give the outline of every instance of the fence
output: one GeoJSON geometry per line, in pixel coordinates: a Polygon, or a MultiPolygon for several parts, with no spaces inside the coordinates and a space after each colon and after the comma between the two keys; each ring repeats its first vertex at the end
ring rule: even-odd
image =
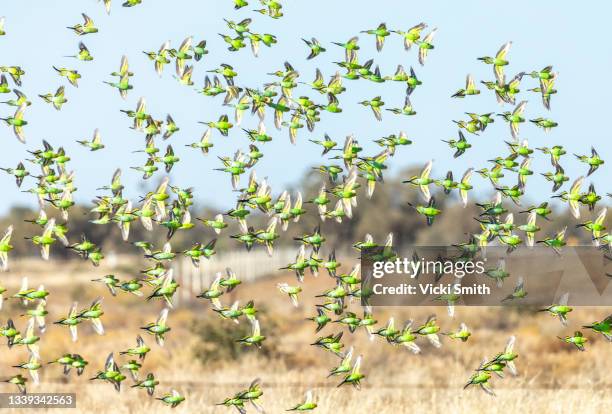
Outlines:
{"type": "Polygon", "coordinates": [[[213,256],[210,260],[202,259],[198,267],[194,266],[189,258],[181,257],[174,260],[172,266],[174,277],[181,287],[174,298],[175,306],[181,306],[196,301],[196,296],[209,287],[219,271],[225,275],[225,269],[230,268],[242,282],[249,282],[277,274],[279,269],[294,261],[297,249],[275,249],[273,254],[270,258],[264,249],[257,249],[249,252],[242,250],[237,250],[226,252],[220,252],[213,256]]]}

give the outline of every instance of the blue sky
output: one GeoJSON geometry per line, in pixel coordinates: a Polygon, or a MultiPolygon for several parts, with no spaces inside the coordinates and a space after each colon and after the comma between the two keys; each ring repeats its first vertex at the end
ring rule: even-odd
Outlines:
{"type": "MultiPolygon", "coordinates": [[[[398,64],[414,67],[424,84],[411,95],[417,117],[397,117],[386,111],[382,123],[356,102],[381,95],[389,108],[402,106],[405,87],[397,83],[376,84],[365,81],[344,81],[348,91],[339,97],[344,111],[340,116],[324,113],[313,134],[302,128],[296,146],[290,145],[287,131],[274,131],[271,112],[266,123],[274,141],[260,147],[266,155],[255,168],[259,177],[268,177],[275,194],[295,183],[309,167],[322,163],[320,148],[306,140],[322,138],[325,132],[338,141],[353,133],[370,155],[380,150],[370,141],[404,129],[415,144],[403,149],[390,162],[390,173],[434,159],[433,175],[442,176],[451,168],[458,177],[469,167],[484,168],[487,159],[507,153],[503,140],[510,140],[509,127],[498,119],[483,135],[470,138],[474,147],[457,161],[441,139],[455,138],[458,130],[451,120],[465,117],[464,112],[501,112],[512,108],[499,106],[489,90],[476,97],[451,100],[450,95],[463,85],[467,72],[479,80],[493,80],[492,68],[476,60],[478,56],[493,55],[504,41],[513,41],[507,73],[511,76],[520,71],[529,71],[553,64],[559,75],[550,113],[543,108],[539,96],[525,90],[537,86],[535,79],[524,78],[522,98],[529,100],[526,117],[549,116],[561,124],[548,135],[526,122],[520,132],[532,147],[564,145],[570,153],[587,153],[593,144],[604,159],[612,159],[608,128],[609,104],[605,82],[612,60],[609,43],[611,37],[608,20],[612,6],[599,2],[593,7],[576,7],[567,1],[554,4],[518,0],[496,8],[491,1],[409,3],[379,0],[375,2],[285,1],[285,17],[276,21],[251,11],[259,7],[256,0],[240,11],[234,11],[230,0],[190,0],[176,1],[146,0],[138,7],[122,9],[120,0],[114,0],[110,17],[96,0],[19,1],[4,3],[0,15],[5,15],[7,36],[0,38],[1,65],[21,65],[27,72],[21,89],[35,103],[27,110],[26,145],[19,144],[8,127],[0,125],[3,150],[0,154],[0,167],[14,166],[29,155],[25,151],[40,147],[42,139],[64,146],[73,160],[68,166],[76,171],[77,201],[93,200],[97,188],[107,183],[116,167],[123,168],[127,196],[133,199],[144,192],[140,174],[128,167],[144,164],[144,155],[130,152],[144,147],[144,136],[128,128],[132,123],[118,109],[133,109],[140,95],[146,97],[149,111],[158,120],[170,113],[182,130],[167,142],[155,139],[159,148],[171,143],[182,160],[171,173],[172,183],[184,187],[193,186],[198,199],[226,210],[235,200],[226,175],[212,170],[221,166],[217,156],[230,156],[238,148],[247,149],[249,141],[238,127],[226,138],[213,133],[214,148],[207,157],[183,145],[197,141],[206,127],[197,122],[215,120],[223,113],[233,114],[233,109],[222,107],[222,97],[212,98],[197,94],[193,88],[182,86],[173,78],[173,66],[169,64],[160,80],[143,50],[156,50],[168,39],[176,48],[186,36],[208,40],[209,55],[195,65],[193,80],[201,88],[206,72],[224,62],[233,65],[239,73],[236,84],[256,87],[275,79],[265,74],[280,68],[286,59],[300,72],[302,81],[311,82],[318,66],[327,78],[338,69],[332,62],[342,60],[343,50],[329,42],[344,41],[361,31],[386,22],[389,28],[404,30],[421,21],[439,29],[425,67],[418,66],[415,49],[406,53],[398,36],[389,37],[381,54],[376,52],[373,37],[361,33],[360,62],[373,57],[384,75],[392,74],[398,64]],[[230,33],[222,18],[238,21],[252,16],[254,32],[277,34],[279,41],[271,50],[263,45],[257,60],[247,48],[231,54],[217,33],[230,33]],[[124,54],[129,57],[134,88],[125,101],[102,80],[110,80],[124,54]],[[64,27],[81,22],[81,11],[93,18],[101,32],[80,38],[64,27]],[[59,113],[36,96],[54,91],[64,83],[69,101],[59,113]],[[95,127],[100,129],[106,149],[93,153],[75,143],[75,139],[90,139],[95,127]],[[83,77],[77,90],[56,74],[51,65],[78,69],[83,77]],[[310,62],[305,59],[309,51],[300,39],[315,36],[329,51],[310,62]],[[82,39],[96,59],[88,63],[62,57],[76,53],[82,39]]],[[[0,213],[15,204],[34,204],[32,195],[16,191],[12,177],[2,174],[0,180],[5,195],[0,204],[0,213]]],[[[541,177],[532,177],[526,189],[533,200],[548,199],[551,186],[541,177]]],[[[587,172],[587,167],[568,154],[561,162],[572,179],[587,172]]],[[[592,176],[600,192],[609,191],[610,169],[602,168],[592,176]]],[[[537,172],[551,171],[548,157],[537,153],[532,168],[537,172]]],[[[322,104],[326,98],[304,87],[296,95],[306,93],[322,104]]],[[[491,189],[489,183],[476,176],[472,181],[477,188],[491,189]]],[[[246,115],[242,127],[255,128],[258,120],[246,115]]],[[[0,114],[3,118],[15,109],[2,105],[0,114]]]]}

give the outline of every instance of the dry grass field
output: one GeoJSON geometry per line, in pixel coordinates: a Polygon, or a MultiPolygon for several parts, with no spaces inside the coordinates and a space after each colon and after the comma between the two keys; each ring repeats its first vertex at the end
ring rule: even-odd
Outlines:
{"type": "MultiPolygon", "coordinates": [[[[366,375],[361,391],[349,387],[337,388],[340,377],[326,378],[329,369],[339,362],[338,358],[310,345],[317,337],[313,323],[304,319],[314,314],[315,295],[334,284],[325,273],[316,278],[307,275],[300,307],[294,308],[287,297],[276,289],[276,282],[294,282],[292,273],[275,272],[273,276],[240,286],[223,303],[253,299],[260,313],[263,334],[267,336],[262,350],[235,348],[231,341],[249,329],[245,320],[238,325],[218,317],[206,302],[198,300],[182,304],[170,313],[168,323],[172,328],[164,348],[159,348],[149,336],[143,335],[153,349],[146,359],[141,373],[153,372],[161,382],[156,391],[156,396],[175,388],[188,398],[173,413],[227,413],[233,409],[214,405],[247,386],[256,377],[261,377],[264,394],[261,401],[267,413],[280,413],[301,401],[306,390],[313,389],[321,413],[458,413],[477,412],[500,413],[605,413],[612,407],[612,397],[608,391],[612,383],[611,345],[601,337],[588,333],[587,352],[580,352],[555,337],[569,335],[580,325],[604,318],[612,310],[603,308],[577,308],[569,316],[570,324],[566,329],[551,315],[503,308],[483,307],[458,308],[454,319],[447,316],[445,308],[375,308],[375,316],[381,326],[392,315],[400,326],[407,318],[421,324],[430,313],[437,313],[442,331],[456,330],[462,321],[474,332],[466,344],[443,336],[441,349],[437,349],[420,339],[422,354],[414,355],[404,348],[392,346],[380,338],[370,341],[364,330],[344,334],[343,342],[364,356],[362,370],[366,375]],[[463,386],[482,359],[501,351],[510,335],[516,335],[518,377],[493,378],[492,384],[497,396],[491,397],[477,388],[462,390],[463,386]]],[[[80,354],[91,363],[81,378],[72,373],[66,378],[57,365],[43,366],[39,387],[29,387],[29,392],[76,392],[78,409],[46,410],[55,413],[157,413],[172,410],[146,395],[145,391],[125,387],[117,394],[110,384],[87,381],[103,366],[107,353],[114,352],[119,362],[128,362],[118,352],[134,345],[139,326],[155,320],[163,304],[123,293],[113,298],[102,285],[86,281],[112,271],[104,268],[95,269],[83,262],[71,261],[46,265],[37,260],[11,263],[12,271],[2,276],[1,283],[11,292],[19,288],[21,276],[28,276],[32,287],[42,283],[51,291],[48,302],[49,328],[40,341],[41,355],[44,363],[67,352],[80,354]],[[49,323],[65,316],[73,300],[78,298],[82,307],[98,296],[103,296],[105,336],[97,336],[87,321],[79,326],[79,342],[72,344],[67,328],[49,323]]],[[[27,351],[18,347],[8,351],[2,339],[0,378],[18,373],[5,367],[27,360],[27,351]]],[[[0,312],[0,321],[3,325],[9,316],[14,318],[19,329],[26,327],[21,304],[11,298],[0,312]]],[[[137,264],[121,261],[112,272],[120,279],[136,277],[137,264]]],[[[337,324],[330,324],[320,333],[325,335],[343,329],[337,324]]],[[[14,392],[13,388],[2,383],[0,392],[14,392]]],[[[359,303],[350,305],[360,315],[359,303]]],[[[46,412],[42,410],[22,410],[26,412],[46,412]]]]}

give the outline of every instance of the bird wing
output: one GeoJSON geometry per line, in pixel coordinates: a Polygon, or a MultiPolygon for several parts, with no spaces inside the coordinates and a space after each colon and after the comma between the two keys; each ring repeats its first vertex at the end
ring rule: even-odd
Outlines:
{"type": "Polygon", "coordinates": [[[160,313],[158,318],[156,322],[158,325],[165,326],[167,320],[168,314],[168,308],[164,308],[160,313]]]}
{"type": "Polygon", "coordinates": [[[187,53],[191,47],[192,42],[193,38],[194,37],[190,36],[184,40],[181,44],[179,50],[179,52],[183,53],[187,53]]]}
{"type": "Polygon", "coordinates": [[[252,323],[252,336],[260,336],[260,324],[258,320],[256,318],[252,323]]]}
{"type": "Polygon", "coordinates": [[[512,44],[512,42],[510,41],[501,46],[496,55],[496,59],[500,59],[505,60],[508,52],[509,51],[512,44]]]}
{"type": "Polygon", "coordinates": [[[560,298],[558,304],[564,306],[568,304],[569,294],[569,292],[565,292],[560,298]]]}

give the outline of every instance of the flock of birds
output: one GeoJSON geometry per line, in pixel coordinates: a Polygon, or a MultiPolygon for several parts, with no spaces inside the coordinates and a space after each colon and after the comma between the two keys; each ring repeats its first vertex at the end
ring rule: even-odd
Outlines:
{"type": "MultiPolygon", "coordinates": [[[[248,249],[261,245],[272,255],[280,230],[286,231],[307,212],[304,203],[314,204],[321,222],[330,219],[341,223],[351,219],[363,184],[366,198],[372,197],[377,183],[382,184],[387,163],[400,148],[413,144],[404,132],[375,140],[381,151],[367,156],[354,136],[347,137],[342,147],[329,136],[311,142],[322,147],[322,156],[337,154],[316,169],[329,180],[306,202],[299,192],[293,196],[285,190],[275,197],[266,179],[258,180],[254,168],[265,154],[260,148],[273,140],[266,127],[266,115],[271,112],[275,129],[287,131],[294,145],[303,126],[312,132],[324,114],[341,114],[340,98],[349,82],[392,82],[407,89],[403,107],[386,108],[381,95],[360,102],[380,121],[384,110],[401,117],[417,115],[409,97],[422,85],[414,69],[399,65],[394,74],[383,76],[372,58],[360,64],[358,36],[328,46],[314,38],[304,40],[311,60],[337,47],[345,52],[338,71],[327,81],[318,68],[313,82],[299,82],[300,72],[288,62],[271,75],[273,80],[260,86],[239,84],[237,70],[227,63],[208,70],[203,87],[195,90],[211,99],[222,94],[224,108],[233,108],[233,117],[225,113],[215,121],[200,122],[208,127],[199,141],[186,145],[207,155],[212,149],[215,131],[225,137],[234,132],[247,113],[259,118],[258,129],[242,129],[250,143],[247,153],[239,149],[233,156],[219,156],[219,170],[230,176],[232,188],[239,193],[234,209],[199,221],[218,236],[224,235],[229,221],[236,221],[241,232],[228,236],[248,249]],[[250,215],[258,210],[271,218],[264,228],[256,229],[247,223],[250,215]],[[309,87],[314,95],[296,94],[296,88],[309,87]],[[246,187],[241,187],[242,177],[250,173],[246,187]]],[[[528,181],[534,149],[520,136],[528,100],[517,101],[524,78],[534,78],[538,85],[527,90],[540,95],[544,109],[550,110],[557,74],[551,66],[506,78],[510,41],[494,55],[477,58],[493,69],[494,81],[481,81],[501,105],[513,105],[514,109],[498,113],[467,113],[468,119],[457,120],[458,138],[445,141],[458,158],[472,147],[466,136],[484,134],[490,123],[507,122],[513,140],[507,141],[509,155],[492,159],[490,168],[469,169],[456,182],[451,171],[439,179],[431,178],[432,161],[405,183],[418,189],[424,202],[412,206],[431,226],[441,213],[429,188],[436,185],[447,195],[458,192],[463,205],[467,207],[473,171],[490,181],[497,194],[490,202],[475,204],[481,208],[479,233],[456,245],[462,253],[474,254],[492,241],[507,246],[510,252],[522,244],[532,246],[540,242],[558,252],[565,244],[565,229],[536,241],[538,219],[549,220],[552,210],[547,202],[523,209],[528,218],[518,226],[505,206],[506,198],[520,206],[528,181]],[[508,186],[499,183],[505,174],[516,174],[516,185],[508,186]]],[[[124,197],[120,168],[93,202],[91,224],[119,226],[123,240],[139,247],[151,264],[138,278],[123,281],[110,274],[93,280],[106,286],[112,296],[127,293],[166,304],[156,320],[141,328],[161,346],[171,330],[168,319],[178,287],[169,264],[180,254],[191,259],[194,266],[215,255],[216,238],[195,244],[183,252],[172,250],[172,235],[195,228],[190,212],[194,190],[171,185],[167,176],[135,205],[124,197]],[[160,227],[167,231],[167,241],[160,249],[149,242],[130,240],[130,228],[138,223],[150,231],[160,227]]],[[[300,244],[295,261],[284,268],[296,273],[298,284],[280,283],[277,288],[297,307],[306,270],[315,275],[325,269],[336,285],[317,296],[323,299],[310,319],[321,332],[331,321],[346,326],[352,335],[359,330],[416,353],[422,352],[417,340],[424,338],[439,348],[441,330],[434,315],[416,328],[410,320],[397,330],[393,317],[378,329],[371,307],[364,307],[362,317],[349,309],[353,298],[362,299],[370,293],[361,291],[359,264],[345,274],[332,249],[324,260],[321,251],[326,240],[318,226],[312,233],[293,237],[300,244]]],[[[71,158],[64,149],[44,140],[42,147],[30,152],[29,166],[40,169],[39,175],[29,171],[24,160],[3,171],[13,176],[19,189],[25,180],[35,180],[29,191],[39,200],[40,214],[28,221],[40,227],[41,233],[27,238],[40,249],[41,257],[48,261],[52,247],[59,242],[96,266],[105,258],[102,249],[84,235],[76,242],[69,230],[69,215],[73,202],[75,173],[68,168],[71,158]]],[[[10,347],[26,347],[30,358],[14,368],[27,371],[35,385],[44,366],[38,345],[46,329],[48,291],[42,286],[32,289],[24,277],[21,289],[8,297],[22,301],[29,321],[22,332],[10,318],[0,331],[10,347]]],[[[148,112],[145,97],[139,99],[134,109],[122,109],[134,129],[145,135],[145,165],[134,167],[145,180],[158,175],[161,167],[168,174],[180,159],[171,144],[163,151],[155,144],[155,139],[170,140],[180,129],[170,114],[163,121],[148,112]]],[[[211,302],[213,312],[236,323],[243,318],[251,322],[252,334],[236,340],[245,346],[266,346],[254,302],[224,306],[222,298],[242,283],[238,275],[228,269],[197,297],[211,302]]],[[[141,375],[146,355],[152,350],[138,334],[135,347],[120,352],[121,362],[111,352],[102,368],[90,379],[109,382],[119,391],[128,374],[134,383],[130,387],[143,389],[153,397],[160,382],[153,374],[141,375]]],[[[144,51],[159,76],[174,59],[177,82],[192,87],[194,66],[206,64],[207,42],[187,37],[176,50],[167,41],[156,51],[144,51]]],[[[18,89],[27,78],[25,70],[17,66],[1,66],[0,93],[16,95],[3,103],[16,109],[13,115],[2,119],[25,144],[27,127],[27,109],[33,103],[18,89]],[[12,89],[6,75],[15,83],[12,89]]],[[[418,62],[423,66],[434,47],[435,28],[425,33],[429,26],[422,22],[406,30],[391,30],[384,23],[361,33],[374,38],[377,51],[382,51],[388,36],[400,37],[407,52],[416,49],[418,62]]],[[[312,344],[341,358],[328,376],[342,376],[339,386],[349,384],[358,388],[365,377],[361,370],[362,356],[344,348],[342,331],[320,337],[312,344]]],[[[229,33],[220,34],[232,54],[248,46],[257,57],[261,46],[274,47],[276,35],[253,31],[251,17],[238,22],[226,20],[229,33]]],[[[500,353],[482,362],[467,382],[493,394],[490,384],[493,373],[502,378],[506,369],[516,376],[514,335],[500,353]]],[[[104,335],[102,298],[83,308],[73,303],[64,317],[52,323],[68,330],[73,341],[78,341],[78,326],[90,322],[97,334],[104,335]]],[[[601,198],[592,184],[583,192],[584,177],[577,177],[568,190],[552,196],[567,202],[574,217],[579,220],[583,205],[593,212],[601,198]]],[[[550,156],[552,172],[542,173],[558,192],[569,179],[560,163],[567,151],[560,145],[535,149],[550,156]]],[[[245,414],[247,403],[263,411],[258,401],[263,394],[258,378],[250,386],[219,403],[245,414]]],[[[605,232],[605,207],[593,219],[577,224],[591,235],[594,244],[608,251],[612,248],[612,235],[605,232]]],[[[119,68],[106,83],[126,99],[133,88],[128,57],[122,57],[119,68]]],[[[90,364],[82,355],[67,353],[47,362],[62,366],[64,374],[83,374],[90,364]]],[[[393,258],[393,235],[383,244],[377,244],[370,235],[352,245],[358,250],[382,246],[380,260],[393,258]]],[[[65,85],[39,97],[59,111],[68,101],[65,85]]],[[[81,38],[100,31],[93,20],[83,13],[83,22],[68,28],[81,38]]],[[[482,93],[472,75],[467,76],[465,87],[456,91],[451,97],[464,100],[482,93]]],[[[260,0],[262,8],[255,11],[276,20],[283,16],[281,3],[273,0],[260,0]]],[[[588,167],[587,177],[596,172],[604,162],[593,148],[589,154],[575,156],[588,167]]],[[[571,309],[567,295],[545,310],[565,322],[571,309]]],[[[8,270],[12,225],[0,241],[0,260],[3,270],[8,270]]],[[[612,315],[584,327],[612,339],[612,315]]],[[[86,80],[76,68],[53,67],[73,87],[86,80]]],[[[96,129],[91,139],[77,142],[95,152],[105,149],[100,132],[96,129]]],[[[82,41],[74,57],[84,66],[96,58],[82,41]]],[[[156,398],[175,408],[186,398],[173,390],[156,398]]],[[[312,391],[307,391],[304,400],[289,410],[308,411],[317,407],[312,391]]],[[[583,351],[587,338],[579,331],[562,339],[583,351]]],[[[466,342],[472,334],[463,323],[458,330],[445,333],[449,338],[466,342]]],[[[548,133],[558,123],[543,116],[529,120],[548,133]]],[[[28,378],[17,373],[6,380],[25,394],[28,378]]],[[[526,296],[522,280],[509,298],[516,299],[526,296]]],[[[247,0],[233,0],[236,10],[248,6],[247,0]]],[[[137,6],[142,0],[127,0],[123,7],[137,6]]],[[[5,36],[4,19],[0,20],[0,36],[5,36]]],[[[0,305],[7,290],[0,285],[0,305]]],[[[104,6],[109,13],[112,0],[104,0],[104,6]]]]}

